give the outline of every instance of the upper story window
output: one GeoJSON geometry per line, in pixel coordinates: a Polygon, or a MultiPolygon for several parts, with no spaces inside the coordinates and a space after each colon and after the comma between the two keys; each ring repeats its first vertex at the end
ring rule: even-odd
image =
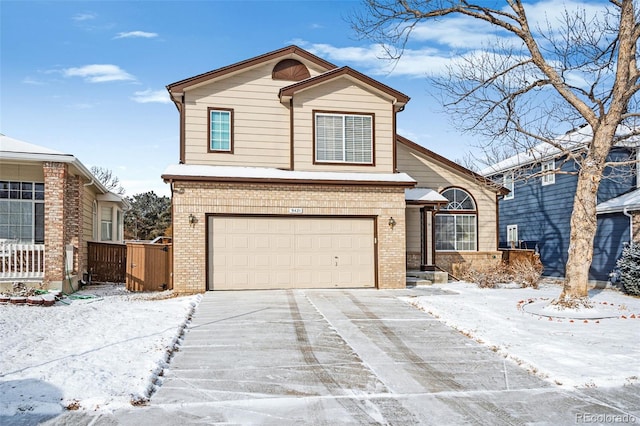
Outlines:
{"type": "Polygon", "coordinates": [[[542,179],[542,185],[549,185],[555,183],[555,160],[551,160],[542,163],[541,167],[542,179]]]}
{"type": "Polygon", "coordinates": [[[515,187],[514,182],[514,172],[508,172],[503,175],[503,187],[509,190],[510,192],[504,196],[504,200],[506,200],[513,199],[515,194],[514,191],[515,187]]]}
{"type": "Polygon", "coordinates": [[[373,115],[324,113],[315,113],[315,162],[324,163],[342,163],[373,164],[373,115]]]}
{"type": "Polygon", "coordinates": [[[208,108],[209,132],[209,152],[233,152],[233,136],[232,132],[233,122],[233,110],[228,109],[208,108]]]}

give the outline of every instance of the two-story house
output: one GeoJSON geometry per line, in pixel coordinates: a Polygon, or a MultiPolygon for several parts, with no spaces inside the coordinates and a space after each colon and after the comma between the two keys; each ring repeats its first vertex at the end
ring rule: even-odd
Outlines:
{"type": "MultiPolygon", "coordinates": [[[[481,174],[500,183],[511,191],[499,202],[499,233],[500,247],[504,249],[534,249],[539,253],[544,269],[543,275],[551,277],[564,277],[570,239],[570,219],[573,208],[579,168],[576,160],[591,138],[590,128],[585,126],[558,137],[555,141],[567,148],[562,151],[548,144],[541,144],[528,151],[520,153],[482,170],[481,174]]],[[[610,151],[609,161],[620,165],[607,167],[597,195],[598,203],[598,214],[597,231],[594,242],[594,255],[590,271],[590,280],[607,281],[622,251],[624,244],[630,241],[630,218],[625,209],[629,192],[637,188],[636,167],[628,162],[636,159],[635,139],[621,142],[610,151]]]]}
{"type": "Polygon", "coordinates": [[[496,225],[497,195],[502,190],[480,176],[396,134],[396,115],[404,109],[410,97],[350,68],[336,66],[294,45],[168,85],[167,89],[180,114],[180,163],[169,166],[161,177],[172,186],[174,289],[179,292],[230,289],[368,287],[403,288],[406,284],[406,269],[449,269],[456,263],[498,259],[496,225]]]}

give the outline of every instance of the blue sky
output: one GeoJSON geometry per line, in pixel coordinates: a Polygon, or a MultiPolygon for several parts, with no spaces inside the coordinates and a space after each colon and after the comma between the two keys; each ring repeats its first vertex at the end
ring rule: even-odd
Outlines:
{"type": "MultiPolygon", "coordinates": [[[[0,132],[8,136],[74,155],[87,166],[101,166],[112,170],[120,179],[128,196],[152,190],[161,195],[169,195],[169,187],[159,178],[166,166],[178,162],[178,111],[169,100],[165,85],[293,44],[298,45],[339,66],[348,65],[410,96],[411,100],[404,111],[398,115],[398,133],[454,161],[473,149],[473,137],[459,133],[433,97],[438,94],[428,85],[427,74],[437,74],[458,55],[480,46],[489,37],[503,36],[485,25],[460,18],[449,19],[418,28],[404,58],[395,67],[380,58],[380,48],[367,40],[359,40],[345,18],[362,6],[358,0],[286,1],[0,1],[0,132]]],[[[537,2],[530,12],[533,17],[557,8],[557,1],[537,2]]],[[[498,1],[486,1],[491,4],[504,4],[498,1]]]]}

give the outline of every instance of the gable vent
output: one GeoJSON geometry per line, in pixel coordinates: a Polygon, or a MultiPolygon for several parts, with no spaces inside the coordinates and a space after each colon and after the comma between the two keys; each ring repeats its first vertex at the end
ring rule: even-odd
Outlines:
{"type": "Polygon", "coordinates": [[[276,80],[299,81],[309,78],[310,74],[306,66],[299,61],[294,59],[285,59],[276,64],[272,72],[272,79],[276,80]]]}

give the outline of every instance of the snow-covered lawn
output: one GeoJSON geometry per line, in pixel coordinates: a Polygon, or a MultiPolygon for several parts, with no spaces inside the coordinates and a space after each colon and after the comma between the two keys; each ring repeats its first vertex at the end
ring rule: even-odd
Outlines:
{"type": "Polygon", "coordinates": [[[86,410],[113,409],[136,402],[143,402],[154,390],[156,380],[169,359],[200,297],[172,297],[171,292],[130,294],[123,286],[102,285],[88,287],[74,295],[94,295],[85,299],[65,299],[52,307],[32,306],[0,305],[0,412],[0,416],[11,416],[23,412],[55,414],[65,408],[86,410]]]}
{"type": "Polygon", "coordinates": [[[562,313],[542,306],[560,295],[561,286],[552,284],[542,284],[539,289],[525,288],[509,288],[487,289],[468,283],[448,283],[434,286],[455,292],[455,295],[431,295],[404,299],[415,306],[435,316],[445,323],[490,348],[501,355],[513,360],[531,372],[564,387],[597,387],[620,386],[640,382],[640,298],[631,297],[610,289],[590,291],[590,296],[594,306],[593,312],[583,312],[562,313]]]}

